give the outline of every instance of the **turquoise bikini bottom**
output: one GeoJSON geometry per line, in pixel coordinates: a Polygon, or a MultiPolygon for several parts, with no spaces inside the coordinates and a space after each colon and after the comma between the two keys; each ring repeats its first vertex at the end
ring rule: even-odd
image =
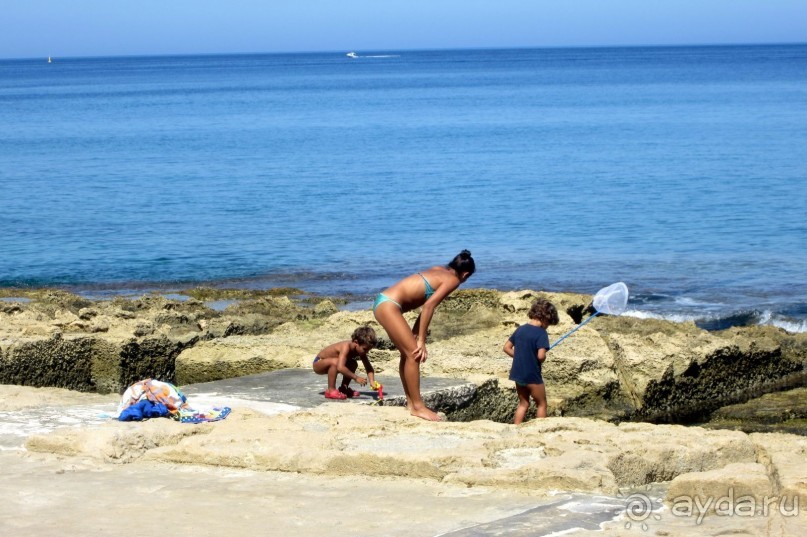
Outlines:
{"type": "Polygon", "coordinates": [[[400,309],[402,309],[401,305],[397,302],[380,292],[376,297],[373,306],[373,311],[374,313],[379,305],[385,302],[391,302],[396,305],[400,309]]]}

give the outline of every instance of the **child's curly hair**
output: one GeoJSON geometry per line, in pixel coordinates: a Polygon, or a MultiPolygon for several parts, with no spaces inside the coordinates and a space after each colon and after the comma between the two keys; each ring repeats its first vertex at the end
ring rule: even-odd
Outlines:
{"type": "Polygon", "coordinates": [[[377,337],[375,332],[373,328],[365,325],[355,329],[351,337],[352,341],[361,344],[368,344],[372,347],[376,347],[377,343],[377,337]]]}
{"type": "Polygon", "coordinates": [[[529,311],[528,316],[531,319],[542,321],[549,325],[556,325],[559,323],[559,319],[557,311],[554,305],[547,300],[538,298],[533,302],[529,311]]]}

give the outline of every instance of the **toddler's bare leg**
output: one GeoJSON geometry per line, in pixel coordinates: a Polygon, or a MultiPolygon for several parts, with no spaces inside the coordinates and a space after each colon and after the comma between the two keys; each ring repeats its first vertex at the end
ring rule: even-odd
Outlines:
{"type": "Polygon", "coordinates": [[[334,390],[335,388],[336,377],[338,372],[336,359],[321,359],[313,364],[314,371],[318,374],[327,374],[328,380],[328,390],[334,390]]]}
{"type": "Polygon", "coordinates": [[[530,391],[528,386],[521,386],[516,383],[516,389],[518,397],[518,404],[515,413],[514,420],[514,424],[521,424],[525,418],[529,408],[530,391]]]}
{"type": "Polygon", "coordinates": [[[547,418],[547,404],[545,386],[542,382],[542,384],[532,384],[528,385],[530,389],[530,393],[537,406],[537,418],[547,418]]]}
{"type": "MultiPolygon", "coordinates": [[[[349,360],[347,364],[348,369],[354,374],[358,366],[357,362],[349,360]]],[[[343,375],[342,381],[342,385],[346,387],[351,383],[352,378],[343,375]]]]}

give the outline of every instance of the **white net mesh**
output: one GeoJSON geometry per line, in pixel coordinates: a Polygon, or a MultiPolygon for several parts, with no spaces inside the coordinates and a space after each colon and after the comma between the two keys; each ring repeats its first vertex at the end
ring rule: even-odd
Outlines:
{"type": "Polygon", "coordinates": [[[613,315],[619,315],[625,311],[627,305],[629,294],[626,284],[622,282],[618,282],[604,288],[597,292],[593,299],[593,305],[598,313],[613,315]]]}

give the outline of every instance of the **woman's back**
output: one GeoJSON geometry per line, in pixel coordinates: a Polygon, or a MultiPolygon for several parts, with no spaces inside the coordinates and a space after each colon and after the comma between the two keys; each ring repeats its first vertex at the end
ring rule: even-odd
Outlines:
{"type": "Polygon", "coordinates": [[[442,266],[435,266],[424,271],[410,275],[382,292],[401,305],[403,311],[410,311],[421,306],[440,288],[450,279],[458,283],[458,279],[453,271],[442,266]]]}

